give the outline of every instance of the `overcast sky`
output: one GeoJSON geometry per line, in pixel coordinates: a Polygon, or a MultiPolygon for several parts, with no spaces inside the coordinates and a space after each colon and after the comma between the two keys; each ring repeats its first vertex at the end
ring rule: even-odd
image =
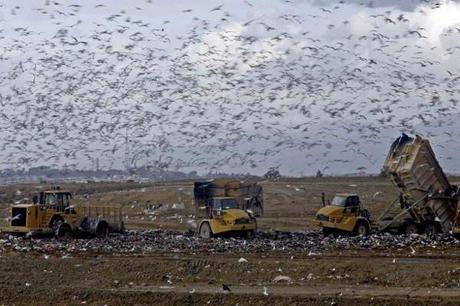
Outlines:
{"type": "Polygon", "coordinates": [[[460,4],[454,1],[242,1],[2,1],[0,12],[0,104],[1,110],[0,155],[2,167],[29,167],[41,165],[93,168],[97,158],[102,168],[117,168],[150,165],[182,170],[249,172],[261,174],[274,165],[289,175],[311,175],[318,169],[331,174],[379,171],[391,142],[403,132],[428,136],[446,171],[460,173],[458,107],[460,32],[460,4]]]}

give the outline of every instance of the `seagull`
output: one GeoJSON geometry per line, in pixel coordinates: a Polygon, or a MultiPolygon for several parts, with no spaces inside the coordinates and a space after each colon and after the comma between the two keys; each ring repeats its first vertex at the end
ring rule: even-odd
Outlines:
{"type": "Polygon", "coordinates": [[[223,4],[220,5],[214,8],[209,11],[210,12],[221,10],[221,8],[225,5],[223,4]]]}

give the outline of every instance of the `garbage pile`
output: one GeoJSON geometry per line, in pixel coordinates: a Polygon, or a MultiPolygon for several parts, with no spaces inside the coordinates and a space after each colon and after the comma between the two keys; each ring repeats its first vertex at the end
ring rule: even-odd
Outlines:
{"type": "Polygon", "coordinates": [[[11,251],[22,252],[39,252],[49,254],[93,253],[110,254],[178,253],[200,253],[204,252],[217,253],[229,252],[236,253],[240,252],[259,253],[274,251],[284,252],[288,251],[303,252],[312,256],[328,250],[347,250],[362,249],[385,250],[424,248],[442,248],[459,246],[460,242],[450,235],[440,235],[433,237],[428,237],[424,235],[405,235],[377,234],[361,237],[325,237],[318,231],[296,232],[297,233],[272,231],[258,232],[253,239],[235,238],[214,238],[206,240],[189,233],[185,233],[168,230],[151,230],[149,231],[128,231],[122,234],[112,234],[108,237],[103,239],[76,239],[60,240],[53,238],[34,238],[20,237],[4,234],[0,238],[0,253],[11,251]]]}

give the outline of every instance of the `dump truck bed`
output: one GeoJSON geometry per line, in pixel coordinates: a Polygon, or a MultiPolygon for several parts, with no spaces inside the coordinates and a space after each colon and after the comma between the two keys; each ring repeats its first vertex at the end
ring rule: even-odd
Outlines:
{"type": "Polygon", "coordinates": [[[261,186],[255,182],[243,182],[233,179],[216,179],[214,180],[200,181],[194,183],[194,202],[196,207],[204,206],[208,199],[220,197],[228,197],[235,198],[238,202],[241,209],[251,209],[255,210],[255,215],[258,216],[262,215],[263,211],[263,190],[261,186]]]}
{"type": "Polygon", "coordinates": [[[404,134],[392,144],[384,165],[384,170],[391,175],[393,183],[398,187],[407,203],[408,207],[414,206],[413,209],[408,209],[409,214],[420,223],[427,220],[439,222],[443,232],[448,232],[451,228],[453,220],[456,214],[457,196],[456,186],[451,186],[446,176],[438,162],[428,140],[417,135],[414,139],[404,134]]]}

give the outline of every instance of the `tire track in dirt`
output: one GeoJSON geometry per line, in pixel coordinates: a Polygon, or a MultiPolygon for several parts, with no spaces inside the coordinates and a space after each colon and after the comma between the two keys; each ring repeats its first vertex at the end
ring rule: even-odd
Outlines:
{"type": "Polygon", "coordinates": [[[320,296],[325,297],[381,298],[389,297],[396,298],[400,297],[415,298],[428,298],[432,299],[439,298],[449,298],[460,299],[460,291],[456,288],[424,288],[402,287],[368,286],[369,285],[353,286],[340,286],[329,284],[326,286],[278,286],[272,285],[252,287],[239,285],[231,286],[231,291],[224,291],[221,286],[213,286],[203,283],[196,283],[192,285],[168,286],[130,287],[116,289],[119,291],[130,292],[170,293],[181,294],[190,294],[194,293],[201,294],[218,294],[241,295],[249,295],[282,296],[287,297],[291,296],[314,297],[320,296]]]}

